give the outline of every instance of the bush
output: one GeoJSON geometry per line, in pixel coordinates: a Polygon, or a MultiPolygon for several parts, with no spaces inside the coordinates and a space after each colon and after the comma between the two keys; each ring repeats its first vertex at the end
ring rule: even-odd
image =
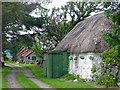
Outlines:
{"type": "Polygon", "coordinates": [[[75,80],[76,79],[81,82],[85,82],[85,79],[83,79],[79,78],[79,75],[70,74],[66,74],[62,76],[61,79],[70,80],[75,80]]]}
{"type": "Polygon", "coordinates": [[[91,70],[93,74],[94,73],[96,72],[96,66],[94,64],[91,70]]]}
{"type": "Polygon", "coordinates": [[[96,82],[101,85],[106,85],[104,86],[108,87],[116,86],[116,80],[117,76],[116,75],[112,75],[114,74],[110,72],[109,73],[105,73],[105,75],[96,75],[96,82]]]}
{"type": "Polygon", "coordinates": [[[102,76],[96,76],[96,81],[100,84],[106,85],[107,87],[112,86],[117,86],[117,83],[119,80],[118,74],[120,73],[120,11],[117,9],[120,9],[120,5],[114,4],[116,3],[104,3],[104,5],[107,9],[109,6],[109,5],[113,7],[108,8],[110,9],[105,10],[105,15],[115,24],[113,25],[112,26],[111,30],[110,30],[107,32],[103,33],[102,38],[106,41],[109,48],[101,54],[100,53],[101,60],[102,58],[103,63],[101,63],[102,70],[101,75],[102,76]],[[117,5],[117,8],[113,10],[114,6],[115,8],[116,6],[117,5]],[[113,70],[118,69],[115,71],[113,70]]]}
{"type": "Polygon", "coordinates": [[[72,74],[66,74],[61,77],[62,79],[71,80],[75,80],[77,78],[72,74]]]}
{"type": "MultiPolygon", "coordinates": [[[[105,51],[101,54],[100,55],[101,58],[103,62],[100,63],[100,64],[102,68],[101,75],[94,75],[96,79],[96,82],[101,85],[105,85],[107,87],[117,86],[117,84],[119,77],[118,77],[120,66],[120,56],[115,49],[117,48],[115,47],[110,49],[109,49],[105,51]],[[118,71],[114,71],[113,67],[114,69],[114,66],[117,70],[118,71]]],[[[92,71],[94,74],[96,72],[96,68],[97,67],[93,66],[92,71]]]]}

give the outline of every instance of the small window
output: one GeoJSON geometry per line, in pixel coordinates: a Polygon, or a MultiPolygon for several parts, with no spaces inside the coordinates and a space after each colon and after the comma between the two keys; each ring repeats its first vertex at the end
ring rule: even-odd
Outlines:
{"type": "Polygon", "coordinates": [[[30,56],[27,58],[30,59],[30,56]]]}
{"type": "Polygon", "coordinates": [[[36,57],[34,56],[33,55],[32,60],[36,60],[36,57]]]}

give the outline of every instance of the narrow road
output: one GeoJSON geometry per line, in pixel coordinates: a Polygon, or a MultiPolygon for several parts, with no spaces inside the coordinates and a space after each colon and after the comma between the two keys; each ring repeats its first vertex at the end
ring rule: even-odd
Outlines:
{"type": "MultiPolygon", "coordinates": [[[[17,71],[17,67],[21,69],[26,77],[33,81],[35,83],[41,88],[52,88],[52,89],[54,88],[42,82],[37,79],[36,78],[32,73],[31,70],[28,69],[21,66],[10,63],[11,65],[8,66],[12,67],[12,71],[11,69],[10,74],[8,72],[8,75],[6,77],[6,82],[9,84],[10,83],[9,80],[10,82],[9,77],[13,75],[11,74],[14,74],[12,78],[13,80],[13,82],[17,79],[15,78],[16,76],[17,71]],[[7,79],[7,77],[8,77],[8,78],[7,79]]],[[[11,83],[11,84],[6,87],[10,88],[8,87],[12,87],[15,85],[10,85],[13,84],[17,85],[15,83],[17,82],[14,83],[11,83]]],[[[21,88],[19,85],[17,86],[20,88],[21,88]]],[[[7,65],[8,65],[8,64],[7,63],[7,65]]]]}
{"type": "Polygon", "coordinates": [[[10,67],[11,67],[11,71],[5,76],[6,84],[6,88],[22,88],[19,84],[16,79],[16,75],[18,71],[17,67],[14,67],[10,65],[6,65],[10,67]]]}

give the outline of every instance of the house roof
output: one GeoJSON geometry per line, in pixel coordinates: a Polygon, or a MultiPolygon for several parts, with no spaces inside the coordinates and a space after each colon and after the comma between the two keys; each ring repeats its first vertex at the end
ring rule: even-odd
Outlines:
{"type": "Polygon", "coordinates": [[[21,55],[29,51],[29,49],[25,50],[19,55],[21,55]]]}
{"type": "Polygon", "coordinates": [[[34,52],[29,51],[31,52],[29,52],[23,56],[27,56],[33,53],[34,52]]]}
{"type": "Polygon", "coordinates": [[[113,24],[112,21],[108,20],[104,14],[102,13],[95,15],[91,17],[86,20],[80,22],[76,25],[74,27],[63,39],[57,46],[54,50],[65,49],[69,50],[68,51],[68,52],[73,53],[89,52],[100,52],[98,53],[105,51],[108,47],[107,48],[107,44],[102,38],[101,40],[101,35],[105,32],[109,31],[111,28],[113,24]]]}
{"type": "Polygon", "coordinates": [[[15,56],[19,56],[26,48],[24,48],[15,56]]]}

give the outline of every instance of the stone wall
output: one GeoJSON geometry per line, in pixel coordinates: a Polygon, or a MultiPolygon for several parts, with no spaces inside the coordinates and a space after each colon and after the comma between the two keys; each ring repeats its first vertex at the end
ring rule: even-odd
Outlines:
{"type": "Polygon", "coordinates": [[[99,69],[95,74],[99,75],[100,74],[100,70],[101,68],[99,64],[102,62],[101,58],[99,57],[99,53],[81,53],[79,54],[71,54],[69,57],[69,74],[72,74],[79,75],[79,77],[85,79],[89,80],[93,80],[93,74],[91,70],[94,64],[96,67],[96,69],[99,69]]]}

